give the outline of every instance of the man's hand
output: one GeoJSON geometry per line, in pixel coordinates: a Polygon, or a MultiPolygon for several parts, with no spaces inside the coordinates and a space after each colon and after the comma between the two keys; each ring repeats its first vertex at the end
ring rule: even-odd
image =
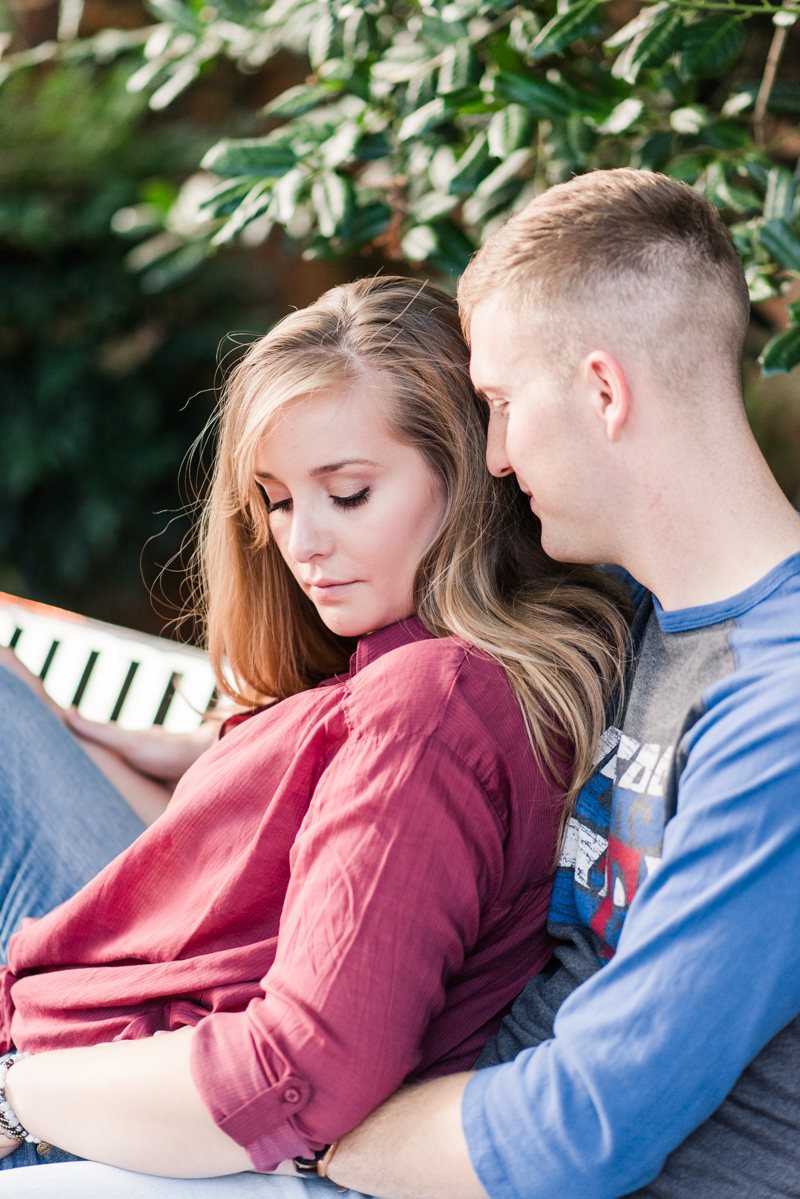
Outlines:
{"type": "Polygon", "coordinates": [[[373,1113],[359,1126],[341,1140],[331,1161],[329,1175],[335,1183],[382,1199],[487,1199],[471,1164],[461,1122],[461,1103],[463,1091],[472,1074],[462,1073],[401,1090],[373,1113]]]}

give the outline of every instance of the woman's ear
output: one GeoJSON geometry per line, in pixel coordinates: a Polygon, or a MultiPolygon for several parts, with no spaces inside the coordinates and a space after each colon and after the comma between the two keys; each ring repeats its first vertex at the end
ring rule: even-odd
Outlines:
{"type": "Polygon", "coordinates": [[[624,370],[613,356],[604,351],[597,350],[589,354],[584,361],[583,368],[584,379],[589,388],[591,401],[597,417],[604,425],[606,437],[610,442],[615,443],[619,441],[630,412],[630,391],[624,370]]]}

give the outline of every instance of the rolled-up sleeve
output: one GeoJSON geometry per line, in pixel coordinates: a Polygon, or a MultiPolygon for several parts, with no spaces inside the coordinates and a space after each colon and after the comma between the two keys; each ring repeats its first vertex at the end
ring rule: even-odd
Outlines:
{"type": "Polygon", "coordinates": [[[262,981],[264,997],[251,1001],[245,1012],[212,1014],[197,1027],[193,1038],[192,1071],[196,1085],[219,1127],[246,1149],[257,1170],[268,1171],[287,1156],[306,1155],[348,1131],[397,1088],[419,1064],[422,1034],[444,1005],[446,984],[477,940],[482,909],[494,898],[502,880],[504,831],[501,820],[472,771],[445,744],[430,736],[408,737],[404,743],[363,733],[348,740],[321,776],[292,852],[291,878],[281,919],[275,963],[262,981]]]}

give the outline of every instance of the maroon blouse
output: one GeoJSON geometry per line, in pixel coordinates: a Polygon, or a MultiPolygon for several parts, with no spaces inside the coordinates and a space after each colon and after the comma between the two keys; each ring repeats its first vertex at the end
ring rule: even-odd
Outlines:
{"type": "Polygon", "coordinates": [[[510,1001],[551,956],[545,924],[561,798],[536,765],[517,702],[500,666],[456,638],[432,639],[415,618],[364,637],[348,673],[261,712],[227,732],[184,776],[164,816],[72,899],[15,934],[0,985],[3,1042],[32,1052],[149,1036],[157,1030],[199,1024],[192,1047],[193,1079],[218,1125],[247,1150],[257,1170],[268,1170],[288,1156],[306,1155],[350,1129],[409,1077],[430,1077],[470,1067],[510,1001]]]}

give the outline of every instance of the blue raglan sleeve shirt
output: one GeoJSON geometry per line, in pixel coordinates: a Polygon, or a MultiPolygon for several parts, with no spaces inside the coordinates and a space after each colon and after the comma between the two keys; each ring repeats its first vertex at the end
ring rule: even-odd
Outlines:
{"type": "Polygon", "coordinates": [[[676,814],[665,827],[661,861],[639,887],[628,910],[614,958],[565,1000],[556,1017],[553,1038],[506,1064],[479,1071],[466,1086],[461,1114],[473,1167],[491,1199],[613,1199],[645,1185],[659,1173],[667,1155],[720,1105],[747,1064],[800,1010],[800,658],[794,645],[781,665],[741,667],[709,688],[703,696],[704,711],[684,739],[688,755],[681,775],[676,814]]]}

